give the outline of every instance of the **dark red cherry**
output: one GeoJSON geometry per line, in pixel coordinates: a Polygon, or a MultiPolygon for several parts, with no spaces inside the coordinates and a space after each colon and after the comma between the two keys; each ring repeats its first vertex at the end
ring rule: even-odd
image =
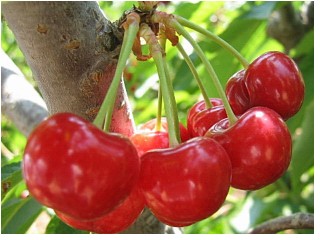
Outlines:
{"type": "Polygon", "coordinates": [[[227,81],[226,88],[225,92],[231,107],[233,111],[236,115],[240,115],[244,113],[245,111],[249,109],[250,105],[250,101],[248,92],[244,82],[245,70],[241,70],[236,73],[227,81]]]}
{"type": "MultiPolygon", "coordinates": [[[[193,126],[192,128],[193,123],[193,119],[195,115],[202,111],[206,109],[206,105],[204,100],[201,100],[192,106],[189,110],[187,116],[187,128],[189,132],[190,136],[193,136],[193,126]]],[[[213,107],[218,106],[223,106],[223,103],[221,99],[217,98],[210,98],[210,102],[212,103],[213,107]]]]}
{"type": "Polygon", "coordinates": [[[194,115],[190,130],[192,134],[192,137],[203,136],[208,130],[211,127],[216,123],[221,120],[227,117],[226,112],[223,105],[219,105],[221,106],[217,106],[207,109],[205,109],[201,111],[194,115]]]}
{"type": "Polygon", "coordinates": [[[280,116],[273,110],[263,107],[255,107],[250,109],[238,119],[238,120],[233,126],[229,127],[228,119],[224,119],[219,122],[209,129],[205,136],[210,137],[220,143],[226,150],[230,158],[232,166],[232,178],[231,185],[235,188],[246,190],[253,190],[261,188],[272,183],[282,176],[287,169],[291,159],[291,150],[292,146],[290,133],[286,125],[280,116]]]}
{"type": "Polygon", "coordinates": [[[46,206],[78,219],[92,219],[100,217],[114,210],[130,193],[137,182],[140,169],[140,161],[136,150],[133,144],[126,138],[118,134],[108,134],[102,131],[89,122],[76,115],[69,113],[59,113],[50,117],[38,125],[29,137],[24,154],[22,166],[24,177],[30,194],[41,203],[46,206]]]}
{"type": "Polygon", "coordinates": [[[145,204],[144,198],[137,185],[136,185],[133,190],[127,198],[116,208],[111,212],[106,215],[94,220],[84,221],[70,217],[60,212],[56,211],[57,216],[64,222],[70,226],[77,229],[89,231],[97,233],[105,233],[103,234],[117,233],[122,231],[128,228],[139,216],[144,208],[145,204]]]}
{"type": "Polygon", "coordinates": [[[302,75],[295,62],[288,56],[280,52],[267,52],[259,57],[251,63],[246,71],[244,81],[247,88],[250,100],[251,106],[264,106],[272,109],[281,115],[284,120],[288,119],[298,112],[303,102],[305,85],[302,75]]]}
{"type": "Polygon", "coordinates": [[[215,141],[211,139],[202,137],[198,137],[181,144],[174,148],[150,151],[144,154],[141,158],[142,163],[141,168],[140,180],[141,188],[146,200],[147,205],[156,217],[165,223],[174,226],[185,226],[209,217],[221,207],[227,195],[230,186],[231,170],[231,166],[229,158],[225,150],[215,141]]]}

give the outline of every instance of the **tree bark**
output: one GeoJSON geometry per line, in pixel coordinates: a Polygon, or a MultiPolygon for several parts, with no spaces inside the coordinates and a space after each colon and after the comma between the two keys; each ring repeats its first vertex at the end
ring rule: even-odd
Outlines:
{"type": "MultiPolygon", "coordinates": [[[[120,30],[105,18],[96,2],[8,2],[2,3],[2,8],[5,19],[15,36],[18,44],[25,56],[27,62],[39,87],[50,114],[58,112],[71,112],[92,121],[98,111],[113,77],[122,40],[122,34],[120,30]]],[[[122,82],[119,90],[112,122],[111,130],[128,136],[132,134],[134,127],[133,120],[126,96],[125,89],[122,82]]]]}
{"type": "MultiPolygon", "coordinates": [[[[94,119],[104,98],[113,77],[121,45],[123,35],[120,29],[107,20],[96,2],[83,2],[75,1],[73,2],[2,2],[2,11],[6,21],[14,34],[18,44],[24,55],[45,102],[48,108],[49,114],[53,114],[57,112],[72,112],[90,121],[94,119]]],[[[134,123],[123,81],[119,88],[110,130],[129,136],[134,132],[134,123]]],[[[172,233],[174,229],[169,229],[155,218],[149,211],[145,210],[142,215],[126,233],[172,233]]]]}
{"type": "Polygon", "coordinates": [[[290,216],[280,217],[267,221],[256,227],[249,232],[252,234],[273,234],[282,231],[290,229],[313,229],[314,227],[314,214],[306,213],[296,213],[290,216]]]}

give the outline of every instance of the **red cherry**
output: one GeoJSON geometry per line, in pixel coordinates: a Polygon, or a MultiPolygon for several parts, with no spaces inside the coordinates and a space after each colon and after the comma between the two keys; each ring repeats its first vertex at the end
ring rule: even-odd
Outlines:
{"type": "Polygon", "coordinates": [[[136,148],[137,151],[139,156],[141,156],[146,152],[155,149],[159,149],[168,148],[169,146],[169,142],[168,133],[166,132],[161,131],[155,132],[143,131],[141,132],[137,132],[130,137],[131,142],[133,143],[136,148]]]}
{"type": "Polygon", "coordinates": [[[201,111],[194,115],[190,130],[192,134],[192,137],[203,136],[207,132],[209,128],[219,121],[227,117],[225,109],[223,105],[219,105],[221,106],[217,106],[207,109],[205,109],[201,111]]]}
{"type": "Polygon", "coordinates": [[[78,219],[92,219],[100,217],[108,213],[114,209],[128,196],[138,179],[140,165],[140,161],[136,150],[132,143],[126,138],[119,135],[105,133],[87,121],[73,114],[67,113],[59,113],[43,121],[32,133],[29,138],[25,149],[22,168],[28,189],[33,197],[46,206],[78,219]]]}
{"type": "Polygon", "coordinates": [[[227,195],[230,186],[231,170],[231,166],[229,158],[225,150],[215,141],[211,139],[198,137],[190,140],[174,148],[151,151],[144,154],[141,159],[142,163],[141,168],[140,180],[141,188],[146,200],[146,204],[158,219],[167,224],[174,226],[185,226],[209,217],[221,207],[227,195]]]}
{"type": "Polygon", "coordinates": [[[89,221],[82,221],[68,216],[60,212],[56,211],[57,216],[64,222],[70,226],[77,229],[89,231],[97,233],[117,233],[122,231],[126,229],[133,224],[135,220],[139,217],[144,208],[145,204],[144,198],[137,184],[130,194],[123,203],[122,203],[110,213],[95,220],[89,221]]]}
{"type": "MultiPolygon", "coordinates": [[[[153,119],[143,124],[139,127],[139,130],[146,131],[144,130],[155,131],[156,127],[156,125],[157,119],[153,119]]],[[[190,136],[188,130],[184,127],[182,123],[179,123],[179,127],[180,131],[181,141],[184,142],[190,139],[190,136]]],[[[168,130],[167,119],[163,117],[162,119],[161,117],[161,131],[168,132],[168,130]]]]}
{"type": "Polygon", "coordinates": [[[305,86],[302,75],[294,61],[286,55],[280,52],[267,52],[259,57],[249,65],[245,75],[244,81],[248,91],[250,100],[252,106],[264,106],[272,109],[279,113],[282,117],[285,120],[291,117],[298,112],[302,104],[304,97],[304,90],[305,86]]]}
{"type": "Polygon", "coordinates": [[[249,109],[250,105],[249,95],[246,87],[244,82],[245,70],[241,70],[236,73],[227,81],[226,88],[226,95],[230,104],[231,107],[234,113],[237,115],[243,114],[245,111],[249,109]]]}
{"type": "Polygon", "coordinates": [[[229,127],[228,119],[223,119],[211,128],[209,130],[205,136],[210,137],[220,143],[226,150],[231,160],[232,168],[232,178],[231,185],[235,188],[246,190],[253,190],[261,188],[272,183],[282,176],[287,169],[291,159],[291,136],[286,125],[278,114],[273,110],[263,107],[255,107],[250,109],[238,119],[238,120],[233,126],[229,127]]]}
{"type": "MultiPolygon", "coordinates": [[[[194,132],[192,127],[193,123],[193,119],[195,115],[202,111],[206,109],[206,105],[204,100],[201,100],[192,106],[189,110],[187,116],[187,128],[189,132],[190,135],[193,136],[193,132],[194,132]]],[[[223,103],[221,99],[217,98],[210,98],[210,102],[212,103],[213,107],[223,105],[223,103]]]]}

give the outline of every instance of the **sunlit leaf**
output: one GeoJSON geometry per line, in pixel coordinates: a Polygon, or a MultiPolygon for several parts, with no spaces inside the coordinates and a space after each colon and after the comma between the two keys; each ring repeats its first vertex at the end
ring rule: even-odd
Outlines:
{"type": "Polygon", "coordinates": [[[2,233],[11,233],[18,234],[25,233],[30,227],[34,221],[43,209],[42,205],[41,205],[31,197],[28,197],[24,199],[19,198],[19,199],[15,198],[10,200],[5,203],[7,204],[2,205],[1,212],[1,220],[2,218],[1,227],[2,233]]]}
{"type": "Polygon", "coordinates": [[[312,166],[313,166],[314,156],[314,105],[312,101],[309,105],[305,112],[303,121],[301,127],[299,130],[299,134],[294,143],[290,168],[291,168],[291,181],[293,189],[297,194],[303,187],[303,185],[300,178],[302,174],[312,166]]]}

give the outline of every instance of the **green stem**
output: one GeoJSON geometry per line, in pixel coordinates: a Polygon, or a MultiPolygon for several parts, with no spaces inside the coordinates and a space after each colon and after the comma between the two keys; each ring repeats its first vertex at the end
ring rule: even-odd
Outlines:
{"type": "MultiPolygon", "coordinates": [[[[162,97],[162,93],[160,85],[160,83],[159,82],[158,97],[158,107],[157,112],[156,127],[155,131],[160,131],[162,127],[162,97]]],[[[160,45],[162,48],[165,53],[166,45],[166,38],[164,36],[159,39],[160,45]]],[[[169,77],[167,76],[166,76],[167,78],[169,77]]]]}
{"type": "Polygon", "coordinates": [[[202,34],[211,39],[228,51],[235,57],[236,57],[246,70],[247,67],[248,69],[249,63],[235,48],[234,49],[231,45],[221,38],[205,29],[204,29],[198,25],[193,23],[186,19],[180,16],[175,15],[175,17],[180,24],[184,26],[192,29],[202,34]]]}
{"type": "Polygon", "coordinates": [[[170,25],[176,29],[178,33],[185,37],[190,43],[193,47],[195,51],[202,61],[209,74],[209,75],[213,82],[221,99],[223,102],[229,120],[230,126],[234,124],[237,120],[237,118],[233,112],[229,103],[226,96],[222,86],[214,70],[199,45],[195,42],[191,36],[175,19],[171,19],[170,24],[170,25]]]}
{"type": "Polygon", "coordinates": [[[174,147],[180,144],[180,140],[179,127],[178,112],[176,103],[172,84],[170,80],[167,76],[169,75],[166,69],[164,56],[163,50],[160,45],[156,37],[148,25],[144,24],[141,24],[140,29],[140,36],[145,39],[150,48],[150,52],[153,58],[157,68],[158,76],[159,74],[160,85],[161,91],[163,95],[164,106],[166,114],[168,129],[169,141],[170,147],[174,147]]]}
{"type": "MultiPolygon", "coordinates": [[[[174,96],[174,92],[171,79],[170,78],[169,70],[165,55],[164,53],[162,56],[162,62],[163,62],[166,79],[167,79],[166,84],[169,84],[169,86],[165,86],[169,92],[170,98],[170,103],[167,102],[167,105],[172,106],[170,111],[172,112],[171,115],[173,117],[169,118],[167,113],[167,119],[169,137],[170,135],[170,131],[174,131],[174,133],[171,133],[171,135],[174,135],[176,139],[177,137],[178,143],[176,144],[172,144],[173,147],[181,142],[180,131],[178,115],[178,111],[176,103],[174,96]],[[171,127],[168,123],[170,122],[172,121],[171,127]]],[[[167,108],[166,111],[167,112],[167,108]]]]}
{"type": "Polygon", "coordinates": [[[210,108],[213,107],[213,106],[209,98],[201,81],[197,71],[192,61],[180,43],[179,42],[176,46],[182,55],[186,62],[189,67],[189,68],[193,75],[196,80],[202,95],[206,105],[206,108],[210,108]]]}
{"type": "Polygon", "coordinates": [[[165,63],[164,65],[163,60],[162,53],[158,51],[153,51],[152,56],[155,62],[159,76],[160,82],[160,87],[163,94],[164,107],[165,107],[167,121],[168,127],[169,141],[170,147],[174,147],[180,144],[180,136],[178,132],[179,130],[179,122],[178,118],[176,102],[174,97],[173,88],[170,80],[166,76],[165,63]]]}
{"type": "Polygon", "coordinates": [[[113,79],[110,86],[106,96],[96,117],[93,124],[99,128],[101,128],[105,118],[104,128],[107,132],[109,130],[112,118],[112,115],[119,86],[121,79],[122,73],[126,65],[126,62],[130,55],[133,45],[135,39],[139,28],[139,20],[140,19],[136,18],[130,22],[127,29],[125,29],[124,35],[124,39],[123,44],[120,51],[119,58],[113,79]]]}
{"type": "Polygon", "coordinates": [[[158,94],[158,98],[157,111],[156,122],[155,131],[161,131],[162,125],[162,93],[161,88],[159,85],[158,94]]]}

